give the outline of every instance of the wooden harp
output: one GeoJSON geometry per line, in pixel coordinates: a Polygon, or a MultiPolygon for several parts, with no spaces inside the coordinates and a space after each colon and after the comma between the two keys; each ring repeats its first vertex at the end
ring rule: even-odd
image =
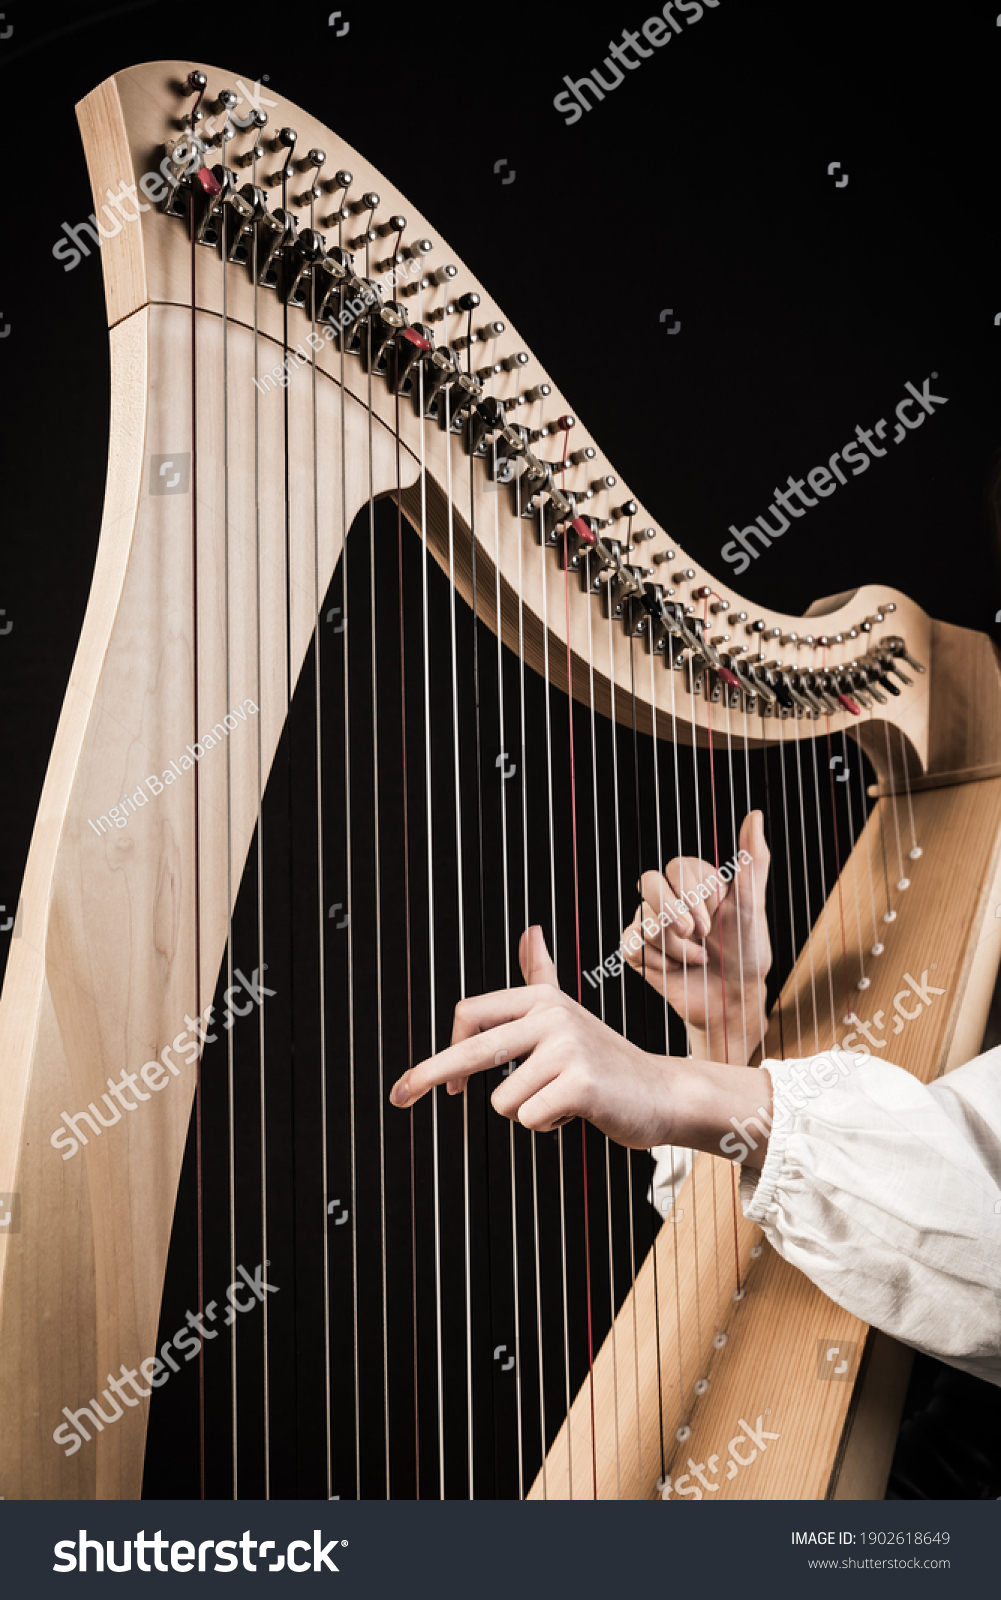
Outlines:
{"type": "MultiPolygon", "coordinates": [[[[514,949],[524,915],[559,931],[562,973],[606,957],[633,908],[634,855],[729,852],[741,814],[771,786],[772,858],[789,880],[773,907],[782,989],[771,1010],[766,1053],[809,1054],[843,1038],[845,1015],[891,1018],[904,975],[935,971],[936,1002],[890,1041],[889,1057],[927,1081],[977,1052],[997,971],[1001,778],[997,656],[988,638],[933,621],[898,591],[864,586],[816,603],[804,619],[757,610],[676,550],[610,464],[492,297],[387,180],[318,121],[279,97],[262,118],[249,91],[224,72],[161,61],[115,74],[78,107],[102,238],[113,378],[109,478],[93,587],[38,811],[0,1008],[0,1189],[19,1198],[18,1226],[0,1236],[0,1487],[5,1498],[134,1498],[157,1484],[154,1444],[187,1450],[196,1495],[654,1497],[765,1416],[772,1441],[705,1497],[856,1498],[882,1494],[906,1372],[906,1352],[870,1332],[762,1244],[735,1206],[731,1163],[700,1156],[679,1184],[670,1223],[654,1226],[647,1161],[578,1126],[540,1137],[488,1114],[484,1086],[384,1115],[386,1090],[413,1052],[441,1045],[458,994],[518,979],[514,949]],[[701,830],[710,797],[720,803],[719,837],[701,830]],[[800,854],[813,901],[792,895],[800,854]]],[[[582,992],[611,1022],[684,1047],[659,1001],[608,971],[582,992]]]]}

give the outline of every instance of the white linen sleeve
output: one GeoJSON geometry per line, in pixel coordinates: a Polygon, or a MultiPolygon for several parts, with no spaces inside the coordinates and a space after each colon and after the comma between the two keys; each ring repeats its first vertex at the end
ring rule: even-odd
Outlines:
{"type": "Polygon", "coordinates": [[[902,1068],[857,1052],[838,1050],[814,1061],[764,1061],[774,1087],[773,1125],[762,1171],[742,1168],[741,1201],[745,1217],[759,1224],[772,1245],[839,1305],[905,1343],[1001,1386],[1001,1047],[979,1057],[926,1087],[902,1068]],[[823,1088],[814,1069],[821,1059],[827,1063],[823,1088]]]}

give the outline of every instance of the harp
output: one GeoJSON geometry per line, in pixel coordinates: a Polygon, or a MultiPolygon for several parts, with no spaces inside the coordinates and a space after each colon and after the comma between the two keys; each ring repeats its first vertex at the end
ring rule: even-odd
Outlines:
{"type": "MultiPolygon", "coordinates": [[[[997,654],[986,637],[935,622],[897,590],[864,586],[816,603],[804,620],[755,608],[668,543],[488,292],[401,195],[329,129],[280,96],[262,110],[228,73],[164,61],[116,73],[78,107],[101,231],[113,375],[109,478],[93,587],[42,795],[0,1007],[0,1188],[19,1197],[18,1227],[0,1236],[0,1477],[5,1498],[130,1498],[163,1486],[163,1454],[194,1463],[173,1493],[651,1498],[765,1416],[774,1442],[714,1489],[715,1497],[860,1498],[882,1494],[909,1357],[834,1304],[760,1242],[735,1205],[731,1163],[704,1155],[679,1174],[670,1223],[653,1225],[648,1164],[580,1126],[536,1137],[489,1114],[483,1084],[401,1114],[386,1110],[386,1089],[412,1056],[442,1045],[459,994],[518,980],[512,945],[525,917],[545,922],[568,986],[630,916],[635,865],[731,848],[742,810],[769,795],[777,968],[765,1053],[808,1054],[844,1037],[847,1015],[891,1019],[904,976],[934,969],[939,997],[891,1041],[890,1058],[928,1080],[978,1050],[997,969],[1001,774],[997,654]]],[[[678,1025],[633,976],[583,988],[611,1022],[684,1049],[678,1025]]]]}

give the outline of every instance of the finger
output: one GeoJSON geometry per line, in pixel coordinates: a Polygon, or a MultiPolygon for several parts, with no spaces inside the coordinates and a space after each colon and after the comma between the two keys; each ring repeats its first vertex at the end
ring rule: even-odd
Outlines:
{"type": "Polygon", "coordinates": [[[558,1077],[561,1069],[556,1051],[547,1050],[544,1043],[530,1054],[510,1076],[497,1084],[491,1095],[491,1104],[498,1113],[517,1121],[520,1106],[558,1077]]]}
{"type": "Polygon", "coordinates": [[[547,983],[534,986],[498,991],[461,1000],[455,1007],[451,1044],[457,1044],[467,1038],[527,1014],[535,1005],[552,1002],[552,989],[547,983]]]}
{"type": "Polygon", "coordinates": [[[664,919],[665,924],[673,925],[683,931],[685,937],[691,936],[695,926],[693,915],[689,909],[672,890],[670,884],[664,874],[648,870],[641,877],[638,887],[645,905],[649,907],[656,920],[664,919]]]}
{"type": "Polygon", "coordinates": [[[690,937],[692,930],[691,924],[672,923],[662,924],[659,918],[653,917],[651,908],[644,903],[639,910],[630,931],[638,932],[645,945],[636,951],[634,938],[625,958],[634,966],[639,965],[645,954],[647,959],[652,951],[667,955],[679,962],[686,958],[690,963],[701,965],[705,963],[706,953],[703,944],[690,937]]]}
{"type": "Polygon", "coordinates": [[[556,969],[549,954],[541,927],[534,925],[523,932],[519,947],[519,959],[522,973],[526,983],[532,985],[548,984],[558,989],[560,985],[556,969]]]}
{"type": "Polygon", "coordinates": [[[712,865],[696,858],[675,858],[665,867],[665,875],[679,899],[703,886],[710,890],[707,897],[700,896],[697,906],[691,908],[697,933],[703,938],[710,933],[711,919],[717,907],[719,896],[713,893],[708,882],[714,871],[712,865]]]}
{"type": "Polygon", "coordinates": [[[656,936],[646,938],[638,950],[623,942],[624,960],[635,970],[641,970],[644,966],[649,973],[653,961],[665,957],[678,965],[703,966],[708,962],[707,948],[700,942],[680,938],[670,927],[662,930],[658,929],[656,936]]]}
{"type": "Polygon", "coordinates": [[[753,810],[746,816],[741,826],[739,843],[740,849],[751,855],[750,871],[754,904],[761,909],[765,908],[768,873],[770,866],[770,853],[765,838],[763,813],[759,810],[753,810]]]}
{"type": "Polygon", "coordinates": [[[584,1113],[579,1087],[571,1074],[563,1072],[548,1082],[545,1086],[522,1103],[517,1113],[517,1119],[523,1126],[536,1132],[550,1132],[584,1113]]]}
{"type": "Polygon", "coordinates": [[[551,1022],[543,1022],[544,1013],[536,1006],[526,1015],[466,1037],[413,1068],[396,1082],[390,1094],[391,1103],[399,1107],[412,1105],[434,1086],[465,1078],[474,1073],[528,1054],[534,1049],[551,1022]]]}

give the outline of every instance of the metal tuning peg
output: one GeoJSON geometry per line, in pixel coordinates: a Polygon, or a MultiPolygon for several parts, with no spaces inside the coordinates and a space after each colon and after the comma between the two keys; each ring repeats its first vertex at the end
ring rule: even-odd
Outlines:
{"type": "Polygon", "coordinates": [[[261,191],[255,191],[253,185],[246,185],[238,191],[233,184],[226,196],[227,210],[224,216],[225,234],[223,244],[228,260],[236,264],[245,265],[248,259],[248,251],[243,241],[253,225],[257,201],[256,196],[261,191]]]}
{"type": "Polygon", "coordinates": [[[383,374],[388,370],[384,357],[387,347],[394,342],[397,336],[406,325],[407,319],[405,309],[396,302],[387,302],[386,304],[373,307],[369,321],[370,339],[367,350],[371,363],[370,371],[383,374]]]}
{"type": "Polygon", "coordinates": [[[219,242],[223,209],[228,194],[235,190],[235,177],[231,170],[218,165],[212,170],[202,167],[196,175],[193,191],[200,202],[201,210],[196,225],[195,237],[199,244],[214,246],[219,242]]]}
{"type": "Polygon", "coordinates": [[[489,435],[503,429],[505,414],[503,406],[493,395],[483,397],[471,411],[467,442],[468,453],[472,456],[487,456],[489,448],[489,435]]]}
{"type": "Polygon", "coordinates": [[[305,158],[296,163],[297,170],[314,173],[313,181],[310,188],[294,199],[292,203],[299,207],[307,205],[314,206],[320,195],[319,180],[319,174],[326,160],[325,152],[319,148],[315,147],[310,149],[305,158]]]}
{"type": "Polygon", "coordinates": [[[456,359],[447,345],[433,351],[427,363],[428,376],[425,386],[424,397],[425,417],[429,419],[437,418],[439,409],[438,401],[441,391],[456,375],[456,359]]]}
{"type": "Polygon", "coordinates": [[[323,254],[316,263],[313,272],[315,317],[319,321],[330,322],[338,319],[340,292],[353,272],[354,262],[351,254],[335,246],[323,254]]]}
{"type": "Polygon", "coordinates": [[[263,287],[276,288],[278,283],[277,262],[278,253],[283,245],[294,237],[295,220],[290,213],[280,208],[271,213],[265,205],[256,217],[257,235],[257,283],[263,287]]]}
{"type": "Polygon", "coordinates": [[[307,290],[312,290],[312,271],[323,252],[322,239],[313,229],[305,228],[294,240],[285,262],[284,280],[280,296],[289,306],[302,307],[307,304],[307,290]]]}
{"type": "Polygon", "coordinates": [[[433,334],[431,329],[419,323],[409,327],[403,327],[396,340],[396,359],[395,380],[397,393],[408,394],[412,391],[411,373],[416,364],[428,355],[434,348],[433,334]]]}

